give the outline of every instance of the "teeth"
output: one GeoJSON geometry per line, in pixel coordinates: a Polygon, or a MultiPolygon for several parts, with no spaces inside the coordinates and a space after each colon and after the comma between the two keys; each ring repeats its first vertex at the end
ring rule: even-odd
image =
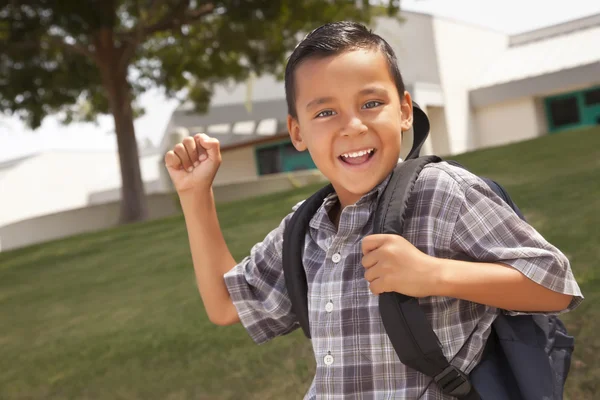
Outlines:
{"type": "Polygon", "coordinates": [[[354,158],[366,155],[371,153],[375,150],[371,148],[371,149],[359,151],[360,152],[355,152],[342,154],[342,157],[347,158],[354,158]]]}

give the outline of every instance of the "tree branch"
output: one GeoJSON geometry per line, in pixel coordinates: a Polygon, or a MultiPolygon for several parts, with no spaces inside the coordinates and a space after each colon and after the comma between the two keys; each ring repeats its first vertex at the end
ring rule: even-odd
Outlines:
{"type": "Polygon", "coordinates": [[[148,9],[149,20],[152,21],[157,14],[158,16],[158,14],[160,10],[164,5],[168,3],[169,0],[152,0],[151,3],[150,7],[148,9]]]}
{"type": "Polygon", "coordinates": [[[48,42],[61,47],[67,51],[71,51],[76,53],[90,58],[95,60],[95,53],[85,46],[81,44],[77,43],[72,44],[65,42],[63,38],[58,36],[48,35],[48,42]]]}
{"type": "MultiPolygon", "coordinates": [[[[215,7],[214,3],[212,2],[205,4],[194,10],[187,9],[188,0],[184,0],[175,7],[174,7],[172,11],[155,23],[143,28],[139,31],[135,28],[125,34],[126,41],[139,43],[146,37],[158,32],[174,30],[179,28],[184,25],[191,23],[198,20],[204,16],[210,14],[214,11],[215,7]]],[[[165,2],[160,0],[156,0],[155,4],[165,2]]]]}
{"type": "Polygon", "coordinates": [[[63,37],[51,35],[49,35],[39,40],[28,40],[13,42],[9,44],[4,42],[2,43],[2,47],[8,51],[17,51],[20,49],[26,50],[27,49],[37,49],[43,46],[44,43],[60,47],[69,52],[75,53],[95,60],[96,55],[95,52],[84,45],[79,43],[69,43],[65,42],[63,37]]]}

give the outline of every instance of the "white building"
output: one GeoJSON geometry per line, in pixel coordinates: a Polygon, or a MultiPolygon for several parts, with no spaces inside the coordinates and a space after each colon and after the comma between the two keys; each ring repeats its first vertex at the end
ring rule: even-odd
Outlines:
{"type": "MultiPolygon", "coordinates": [[[[434,153],[442,156],[529,139],[582,126],[598,125],[600,121],[600,14],[533,31],[511,36],[485,28],[420,13],[402,12],[403,22],[390,18],[379,18],[373,29],[391,44],[397,55],[407,89],[429,116],[431,123],[430,137],[422,153],[434,153]]],[[[216,179],[218,183],[242,181],[268,174],[315,167],[308,154],[296,152],[289,141],[285,126],[286,110],[283,82],[265,75],[253,82],[251,93],[252,109],[248,110],[245,105],[249,93],[245,84],[218,90],[208,112],[203,115],[192,114],[184,106],[174,112],[160,147],[163,153],[181,136],[171,137],[170,133],[182,129],[188,133],[205,132],[220,139],[223,153],[223,164],[216,179]]]]}
{"type": "MultiPolygon", "coordinates": [[[[392,45],[397,55],[407,89],[430,117],[432,133],[422,152],[446,156],[560,132],[577,127],[600,124],[600,14],[513,36],[469,24],[419,13],[403,12],[401,22],[392,18],[379,18],[372,28],[392,45]]],[[[183,106],[173,113],[158,151],[141,157],[142,174],[148,191],[156,202],[154,216],[162,216],[175,210],[167,204],[169,180],[162,164],[163,154],[185,135],[203,131],[220,139],[224,160],[215,182],[224,188],[228,185],[264,181],[266,175],[315,168],[308,154],[296,152],[289,141],[285,126],[286,108],[283,83],[270,76],[263,76],[252,82],[250,91],[246,84],[218,88],[207,113],[199,116],[183,106]]],[[[62,153],[50,152],[0,164],[0,240],[5,249],[115,224],[120,194],[119,163],[115,153],[62,153]],[[95,210],[94,218],[85,214],[86,209],[95,210]],[[68,210],[75,210],[79,218],[71,218],[68,210]],[[82,171],[80,165],[94,165],[82,171]]]]}

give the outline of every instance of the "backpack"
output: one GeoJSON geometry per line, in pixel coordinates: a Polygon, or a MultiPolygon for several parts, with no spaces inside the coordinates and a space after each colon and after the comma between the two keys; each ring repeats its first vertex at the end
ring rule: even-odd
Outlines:
{"type": "MultiPolygon", "coordinates": [[[[521,400],[562,399],[566,379],[569,372],[574,345],[574,338],[568,334],[562,322],[557,316],[540,314],[511,316],[501,313],[495,320],[479,364],[467,375],[449,363],[443,353],[439,342],[416,298],[393,292],[380,294],[379,299],[379,309],[384,327],[395,351],[403,364],[432,378],[444,394],[466,400],[521,400]]],[[[419,157],[419,153],[429,131],[429,120],[417,104],[413,102],[414,122],[414,135],[413,146],[406,159],[396,166],[378,204],[374,218],[374,233],[402,234],[405,213],[410,194],[418,176],[425,165],[443,160],[436,156],[419,157]]],[[[282,253],[285,282],[294,312],[305,335],[311,338],[308,317],[307,280],[302,261],[305,234],[310,220],[321,205],[326,196],[334,191],[330,183],[305,200],[294,213],[285,230],[282,253]]],[[[503,187],[491,179],[480,178],[510,206],[521,219],[526,219],[503,187]]],[[[463,167],[454,161],[446,161],[456,166],[463,167]]]]}

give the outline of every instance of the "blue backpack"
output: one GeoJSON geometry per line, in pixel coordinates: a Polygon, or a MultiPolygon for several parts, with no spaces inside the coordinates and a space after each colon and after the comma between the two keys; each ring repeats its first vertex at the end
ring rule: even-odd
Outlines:
{"type": "MultiPolygon", "coordinates": [[[[443,354],[439,341],[416,298],[397,293],[384,293],[379,296],[379,309],[384,327],[396,353],[403,364],[432,378],[444,394],[466,400],[547,400],[562,399],[574,347],[574,338],[568,334],[561,320],[555,315],[525,315],[511,316],[501,313],[494,322],[480,363],[467,375],[450,364],[443,354]]],[[[429,133],[429,122],[424,112],[414,102],[414,137],[413,146],[406,160],[397,165],[375,211],[374,222],[374,234],[381,233],[402,235],[404,218],[410,194],[418,176],[426,164],[443,161],[437,156],[419,157],[420,149],[429,133]]],[[[306,276],[302,260],[305,234],[310,220],[321,205],[326,196],[333,192],[333,187],[329,184],[304,201],[291,218],[285,231],[282,254],[285,280],[293,310],[305,335],[310,338],[306,276]]],[[[491,189],[499,196],[524,220],[524,216],[503,187],[491,179],[482,178],[491,189]]],[[[461,167],[457,162],[447,161],[452,164],[461,167]]]]}

